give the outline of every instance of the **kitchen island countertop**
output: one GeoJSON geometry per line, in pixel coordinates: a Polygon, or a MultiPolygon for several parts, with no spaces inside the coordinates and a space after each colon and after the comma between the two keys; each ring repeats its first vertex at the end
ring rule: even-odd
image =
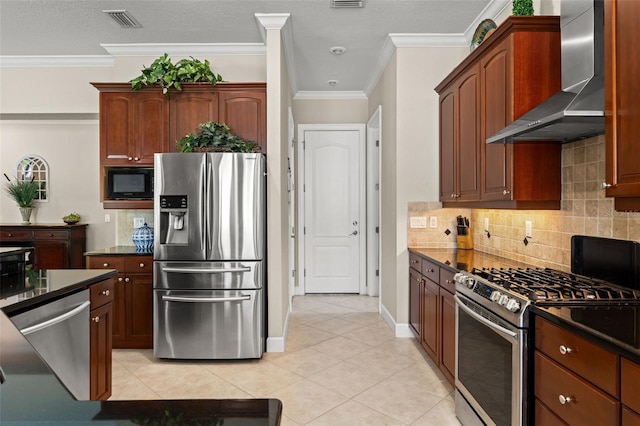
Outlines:
{"type": "Polygon", "coordinates": [[[153,251],[146,251],[137,249],[135,246],[130,246],[120,245],[106,248],[88,251],[83,254],[86,256],[104,256],[115,255],[146,256],[153,255],[153,251]]]}
{"type": "Polygon", "coordinates": [[[25,287],[21,293],[1,294],[0,299],[0,388],[0,424],[6,425],[49,424],[140,424],[247,424],[279,425],[283,405],[276,399],[213,400],[209,399],[186,400],[104,401],[78,401],[71,395],[44,361],[10,320],[9,316],[62,296],[78,291],[92,284],[114,276],[116,270],[50,270],[46,271],[31,271],[25,287]]]}

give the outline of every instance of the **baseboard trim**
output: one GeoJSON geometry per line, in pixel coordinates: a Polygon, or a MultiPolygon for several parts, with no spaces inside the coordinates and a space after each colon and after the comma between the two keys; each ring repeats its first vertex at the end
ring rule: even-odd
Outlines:
{"type": "Polygon", "coordinates": [[[289,330],[290,318],[292,309],[291,302],[290,303],[285,320],[285,323],[283,335],[282,337],[268,337],[266,343],[266,352],[285,352],[287,338],[289,330]]]}
{"type": "Polygon", "coordinates": [[[413,338],[415,337],[408,324],[397,324],[392,316],[383,304],[381,304],[381,314],[383,318],[392,331],[394,332],[394,336],[400,338],[413,338]]]}

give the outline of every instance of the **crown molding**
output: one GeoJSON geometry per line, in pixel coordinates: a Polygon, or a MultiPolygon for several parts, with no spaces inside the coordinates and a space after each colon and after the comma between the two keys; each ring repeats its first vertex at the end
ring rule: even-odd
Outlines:
{"type": "Polygon", "coordinates": [[[266,55],[266,47],[261,43],[171,43],[167,44],[143,43],[138,44],[100,44],[111,56],[159,56],[165,54],[183,56],[224,55],[266,55]]]}
{"type": "Polygon", "coordinates": [[[499,16],[508,8],[512,5],[512,0],[491,0],[483,10],[469,26],[464,33],[465,37],[468,41],[468,44],[470,44],[476,29],[481,22],[485,19],[495,19],[499,16]]]}
{"type": "Polygon", "coordinates": [[[113,57],[106,55],[83,55],[79,56],[57,55],[44,55],[40,56],[0,56],[0,67],[111,67],[114,63],[113,57]]]}
{"type": "Polygon", "coordinates": [[[254,13],[262,39],[265,45],[267,41],[266,30],[280,30],[288,76],[290,89],[291,93],[296,93],[298,85],[297,82],[297,76],[295,67],[294,52],[293,38],[290,21],[290,13],[275,13],[271,14],[261,13],[254,13]]]}
{"type": "Polygon", "coordinates": [[[345,99],[358,100],[364,100],[368,99],[367,95],[361,91],[298,91],[293,98],[295,100],[315,100],[338,99],[347,100],[345,99]]]}

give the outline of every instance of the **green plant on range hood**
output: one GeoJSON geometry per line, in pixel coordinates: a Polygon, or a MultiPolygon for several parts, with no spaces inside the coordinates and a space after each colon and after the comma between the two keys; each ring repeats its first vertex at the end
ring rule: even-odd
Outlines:
{"type": "Polygon", "coordinates": [[[203,62],[192,57],[180,60],[174,65],[166,53],[154,61],[150,66],[142,69],[142,74],[131,80],[132,90],[139,90],[144,86],[150,86],[156,84],[160,85],[165,96],[169,97],[169,89],[174,88],[177,90],[182,90],[182,83],[193,82],[208,82],[214,85],[218,82],[222,81],[222,77],[212,71],[210,63],[207,59],[203,62]]]}

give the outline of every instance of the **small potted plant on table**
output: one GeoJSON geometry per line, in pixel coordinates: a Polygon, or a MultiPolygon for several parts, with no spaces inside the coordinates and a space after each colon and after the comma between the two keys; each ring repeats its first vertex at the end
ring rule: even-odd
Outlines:
{"type": "Polygon", "coordinates": [[[22,218],[22,224],[30,224],[30,218],[32,211],[32,206],[34,201],[37,197],[39,189],[38,183],[33,180],[23,180],[17,179],[13,182],[5,173],[4,175],[8,182],[5,185],[5,190],[9,195],[18,205],[22,218]]]}

